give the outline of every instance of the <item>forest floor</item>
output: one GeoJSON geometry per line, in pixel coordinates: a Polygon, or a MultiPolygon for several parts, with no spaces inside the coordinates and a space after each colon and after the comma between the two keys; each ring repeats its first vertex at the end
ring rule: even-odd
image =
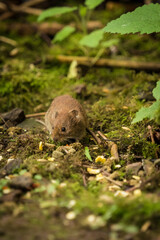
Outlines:
{"type": "MultiPolygon", "coordinates": [[[[102,143],[99,146],[89,134],[79,143],[74,143],[69,145],[55,144],[44,127],[33,118],[29,118],[15,126],[7,127],[0,119],[0,235],[1,240],[18,239],[28,240],[37,239],[41,240],[84,239],[100,240],[131,239],[159,239],[160,235],[160,189],[159,159],[160,133],[160,127],[153,121],[145,120],[136,124],[131,124],[136,112],[143,106],[149,106],[154,100],[152,91],[160,77],[159,72],[119,68],[78,66],[78,74],[76,78],[68,78],[69,64],[60,62],[54,57],[58,55],[84,55],[74,44],[75,37],[79,38],[78,34],[70,39],[69,43],[53,44],[49,48],[40,34],[31,34],[23,35],[7,28],[12,23],[8,20],[0,23],[0,35],[16,40],[16,46],[2,42],[0,46],[1,55],[0,60],[1,75],[0,86],[0,113],[7,112],[16,107],[24,110],[25,115],[47,111],[53,98],[63,94],[69,94],[76,98],[85,107],[90,127],[95,133],[99,132],[102,136],[98,135],[102,143]]],[[[119,59],[129,59],[137,61],[148,61],[155,62],[159,60],[160,52],[159,40],[160,35],[142,35],[112,36],[108,34],[106,38],[119,38],[119,45],[107,49],[103,57],[119,59]]],[[[103,17],[102,22],[109,16],[102,11],[97,12],[97,18],[103,17]]],[[[90,54],[94,57],[95,48],[90,54]]],[[[36,19],[29,19],[30,23],[36,19]]]]}

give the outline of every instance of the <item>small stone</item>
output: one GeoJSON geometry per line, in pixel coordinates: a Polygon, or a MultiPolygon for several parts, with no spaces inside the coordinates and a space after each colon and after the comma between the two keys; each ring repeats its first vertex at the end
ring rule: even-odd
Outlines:
{"type": "Polygon", "coordinates": [[[116,185],[113,185],[109,186],[108,190],[113,192],[121,189],[120,188],[120,187],[116,185]]]}
{"type": "Polygon", "coordinates": [[[132,174],[137,175],[138,173],[138,172],[142,166],[142,163],[140,162],[134,162],[136,163],[128,164],[126,167],[126,173],[128,174],[132,174]]]}
{"type": "Polygon", "coordinates": [[[121,190],[118,190],[114,195],[114,196],[119,197],[125,197],[129,196],[129,193],[121,190]]]}
{"type": "Polygon", "coordinates": [[[24,120],[25,120],[25,115],[23,110],[18,108],[16,108],[10,111],[11,112],[3,113],[2,116],[5,121],[6,122],[10,121],[8,122],[11,123],[11,126],[15,126],[16,125],[24,120]]]}
{"type": "Polygon", "coordinates": [[[133,175],[132,178],[136,180],[140,181],[140,177],[135,175],[133,175]]]}
{"type": "Polygon", "coordinates": [[[70,150],[69,148],[68,154],[72,154],[76,152],[76,150],[72,148],[70,150]]]}
{"type": "Polygon", "coordinates": [[[93,215],[89,215],[87,218],[87,222],[89,223],[93,223],[95,221],[96,217],[96,216],[92,214],[93,215]]]}
{"type": "Polygon", "coordinates": [[[64,155],[62,152],[55,150],[57,151],[53,151],[52,156],[53,158],[58,159],[62,159],[64,155]]]}
{"type": "Polygon", "coordinates": [[[80,85],[75,86],[74,91],[75,91],[77,95],[81,95],[82,96],[86,94],[86,84],[82,83],[83,84],[78,84],[80,85]]]}
{"type": "Polygon", "coordinates": [[[113,203],[113,198],[109,196],[104,194],[105,195],[101,195],[99,198],[100,200],[106,203],[110,203],[109,204],[113,203]]]}
{"type": "Polygon", "coordinates": [[[12,171],[19,168],[22,162],[22,159],[16,158],[18,159],[9,158],[11,159],[8,159],[7,163],[1,170],[0,168],[0,172],[4,170],[6,174],[8,174],[12,173],[12,171]]]}
{"type": "Polygon", "coordinates": [[[53,172],[58,166],[59,168],[59,164],[54,162],[50,162],[52,163],[49,163],[48,167],[47,165],[47,171],[49,172],[53,172]]]}
{"type": "Polygon", "coordinates": [[[140,181],[135,179],[130,179],[129,182],[130,185],[133,186],[139,186],[140,185],[140,181]]]}
{"type": "Polygon", "coordinates": [[[7,160],[7,164],[15,160],[14,158],[10,158],[7,160]]]}
{"type": "Polygon", "coordinates": [[[75,219],[76,217],[76,213],[73,211],[71,211],[66,214],[66,219],[71,220],[75,219]]]}
{"type": "Polygon", "coordinates": [[[115,169],[118,169],[122,167],[120,166],[122,165],[118,164],[116,166],[115,164],[115,169]]]}
{"type": "Polygon", "coordinates": [[[8,153],[12,152],[12,150],[10,147],[8,150],[7,148],[7,152],[10,152],[8,153]]]}
{"type": "Polygon", "coordinates": [[[87,224],[94,229],[96,229],[100,227],[104,227],[106,223],[104,219],[102,217],[98,216],[96,216],[92,214],[93,215],[89,215],[86,219],[87,224]]]}
{"type": "Polygon", "coordinates": [[[145,174],[143,170],[141,170],[138,172],[138,176],[141,178],[143,178],[145,174]]]}
{"type": "Polygon", "coordinates": [[[142,162],[143,168],[145,172],[146,176],[150,176],[155,172],[155,168],[154,163],[151,162],[151,161],[147,159],[143,159],[142,162]]]}
{"type": "Polygon", "coordinates": [[[142,195],[142,193],[140,189],[136,189],[136,191],[135,189],[133,193],[135,197],[136,195],[138,197],[142,195]]]}
{"type": "Polygon", "coordinates": [[[20,189],[29,190],[31,189],[31,186],[33,182],[32,178],[29,176],[21,175],[23,176],[18,176],[13,179],[10,183],[10,185],[12,188],[16,188],[20,189]]]}
{"type": "Polygon", "coordinates": [[[3,194],[9,194],[11,191],[11,189],[7,187],[3,189],[3,194]]]}
{"type": "Polygon", "coordinates": [[[73,208],[71,207],[75,206],[76,202],[74,199],[72,200],[70,200],[68,204],[68,208],[73,208]]]}
{"type": "Polygon", "coordinates": [[[62,188],[66,187],[68,185],[64,182],[63,182],[61,183],[60,183],[59,187],[62,188]]]}

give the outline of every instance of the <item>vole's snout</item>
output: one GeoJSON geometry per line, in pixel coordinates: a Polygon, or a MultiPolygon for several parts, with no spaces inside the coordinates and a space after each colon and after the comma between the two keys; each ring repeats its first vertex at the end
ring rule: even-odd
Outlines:
{"type": "Polygon", "coordinates": [[[54,142],[58,142],[58,138],[56,136],[52,136],[52,137],[54,141],[54,142]]]}

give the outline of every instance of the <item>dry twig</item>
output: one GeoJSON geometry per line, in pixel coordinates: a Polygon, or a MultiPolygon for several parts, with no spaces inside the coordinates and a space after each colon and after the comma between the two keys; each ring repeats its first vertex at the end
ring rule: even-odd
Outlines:
{"type": "MultiPolygon", "coordinates": [[[[148,127],[147,127],[149,131],[152,143],[155,144],[155,142],[153,134],[152,128],[149,124],[148,127]]],[[[158,158],[158,152],[156,150],[155,153],[156,158],[158,158]]]]}
{"type": "Polygon", "coordinates": [[[17,42],[16,41],[6,37],[2,36],[0,36],[0,41],[4,42],[5,43],[9,44],[15,47],[16,45],[17,47],[17,42]]]}
{"type": "Polygon", "coordinates": [[[87,129],[87,130],[92,136],[95,140],[98,145],[102,144],[101,143],[100,137],[99,139],[94,132],[88,128],[87,129]]]}
{"type": "Polygon", "coordinates": [[[46,112],[42,112],[40,113],[28,114],[24,117],[29,118],[34,118],[38,117],[45,116],[46,112]]]}
{"type": "Polygon", "coordinates": [[[5,125],[6,125],[7,128],[9,128],[9,126],[1,114],[0,113],[0,117],[5,125]]]}
{"type": "MultiPolygon", "coordinates": [[[[41,2],[46,1],[44,0],[30,0],[26,2],[25,2],[22,4],[18,6],[14,4],[10,4],[10,10],[12,11],[7,11],[3,13],[0,17],[0,20],[4,20],[8,18],[13,16],[15,13],[19,12],[23,12],[36,15],[40,15],[42,11],[41,9],[31,8],[31,6],[35,5],[41,2]]],[[[2,6],[3,8],[5,7],[3,6],[2,6]]],[[[5,10],[7,9],[6,7],[5,10]]]]}
{"type": "Polygon", "coordinates": [[[109,181],[120,187],[122,187],[122,183],[119,182],[114,180],[111,178],[110,177],[109,175],[111,175],[105,172],[102,172],[103,176],[109,181]]]}
{"type": "MultiPolygon", "coordinates": [[[[140,62],[129,60],[124,60],[112,59],[102,58],[98,60],[97,61],[95,64],[96,66],[100,66],[117,67],[121,67],[133,69],[142,70],[151,70],[160,71],[160,63],[158,62],[140,62]]],[[[91,66],[95,58],[90,57],[74,56],[69,56],[59,55],[58,57],[57,55],[57,60],[61,61],[62,62],[67,62],[69,63],[73,61],[74,60],[78,62],[78,63],[82,65],[91,66]]]]}
{"type": "Polygon", "coordinates": [[[150,177],[144,181],[138,186],[134,186],[126,190],[126,192],[132,192],[137,189],[143,189],[146,185],[147,184],[152,181],[157,179],[157,177],[158,179],[160,175],[160,171],[158,171],[155,173],[150,177]]]}

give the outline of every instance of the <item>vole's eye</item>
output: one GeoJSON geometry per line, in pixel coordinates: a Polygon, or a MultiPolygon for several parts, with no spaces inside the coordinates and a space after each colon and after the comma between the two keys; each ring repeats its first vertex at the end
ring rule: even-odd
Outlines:
{"type": "Polygon", "coordinates": [[[54,128],[54,126],[52,126],[52,131],[54,128]]]}
{"type": "Polygon", "coordinates": [[[62,132],[65,132],[66,130],[65,126],[64,128],[63,126],[61,129],[62,132]]]}

